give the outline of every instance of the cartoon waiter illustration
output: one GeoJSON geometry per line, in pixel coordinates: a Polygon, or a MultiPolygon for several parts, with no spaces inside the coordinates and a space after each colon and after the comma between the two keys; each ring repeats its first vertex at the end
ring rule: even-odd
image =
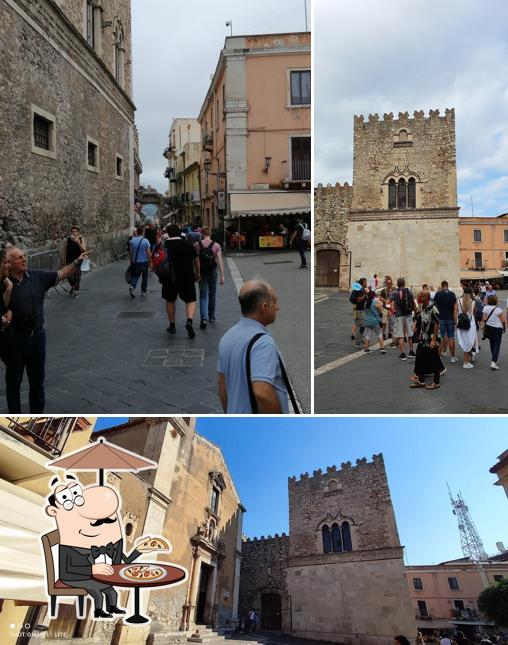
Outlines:
{"type": "MultiPolygon", "coordinates": [[[[44,512],[55,520],[58,533],[58,559],[59,581],[68,587],[84,590],[93,598],[95,619],[110,619],[127,612],[118,606],[118,595],[114,585],[133,586],[135,590],[135,614],[139,618],[139,590],[141,586],[162,586],[165,577],[168,584],[182,581],[188,573],[182,568],[159,563],[128,566],[144,553],[170,551],[172,546],[161,536],[145,536],[139,539],[133,551],[128,555],[124,553],[124,528],[120,517],[121,501],[117,490],[104,484],[103,468],[101,466],[98,483],[84,487],[75,476],[65,473],[62,478],[56,477],[50,481],[51,493],[48,497],[44,512]],[[173,581],[169,580],[169,569],[179,569],[178,575],[173,581]]],[[[156,467],[155,463],[101,440],[101,442],[75,452],[47,465],[61,467],[78,454],[79,460],[77,465],[72,466],[72,470],[92,470],[88,463],[91,455],[96,469],[98,460],[104,459],[103,451],[107,448],[109,452],[106,466],[114,461],[111,453],[123,461],[121,470],[137,470],[156,467]],[[135,467],[125,467],[126,454],[130,457],[135,467]]],[[[127,622],[143,622],[132,618],[127,622]]]]}

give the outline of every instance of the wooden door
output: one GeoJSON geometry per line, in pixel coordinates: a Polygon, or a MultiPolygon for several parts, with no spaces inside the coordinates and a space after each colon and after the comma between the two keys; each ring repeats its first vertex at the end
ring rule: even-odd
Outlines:
{"type": "Polygon", "coordinates": [[[261,595],[261,628],[269,630],[281,630],[281,598],[279,594],[271,593],[261,595]]]}
{"type": "Polygon", "coordinates": [[[316,287],[339,287],[339,265],[340,255],[339,251],[331,249],[317,250],[316,265],[316,287]]]}

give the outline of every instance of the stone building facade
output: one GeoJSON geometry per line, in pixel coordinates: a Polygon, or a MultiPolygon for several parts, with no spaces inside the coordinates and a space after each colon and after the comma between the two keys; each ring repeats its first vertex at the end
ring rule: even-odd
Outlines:
{"type": "Polygon", "coordinates": [[[406,582],[403,560],[403,548],[400,544],[382,455],[375,455],[371,462],[360,458],[354,467],[350,462],[342,464],[340,469],[333,467],[289,479],[289,538],[272,538],[243,542],[240,595],[242,611],[251,605],[261,613],[261,617],[280,612],[280,629],[297,637],[343,643],[392,643],[394,633],[414,634],[416,628],[406,582]],[[279,598],[276,604],[272,596],[277,594],[279,598]]]}
{"type": "Polygon", "coordinates": [[[336,209],[334,202],[339,196],[333,197],[340,189],[327,187],[328,201],[316,207],[325,209],[317,218],[343,231],[347,221],[347,235],[329,249],[320,246],[326,235],[326,227],[316,230],[316,253],[318,286],[338,286],[345,289],[357,278],[389,274],[394,278],[405,276],[408,286],[420,286],[424,281],[437,286],[442,279],[447,279],[451,285],[459,286],[459,246],[454,109],[446,109],[442,117],[438,110],[431,110],[428,117],[421,111],[416,111],[410,119],[408,112],[400,112],[397,120],[391,112],[380,119],[377,114],[369,115],[367,122],[363,116],[354,116],[354,131],[353,184],[350,209],[336,209]],[[342,270],[338,276],[324,268],[332,263],[336,266],[347,264],[342,258],[347,251],[349,255],[349,265],[352,275],[342,270]],[[332,261],[330,250],[336,255],[332,261]]]}
{"type": "Polygon", "coordinates": [[[0,176],[0,243],[14,243],[30,250],[60,249],[73,223],[78,224],[87,243],[94,251],[93,260],[98,263],[106,261],[125,249],[125,234],[132,223],[136,172],[141,170],[139,159],[135,162],[134,106],[132,99],[131,7],[129,0],[0,0],[0,47],[4,53],[0,78],[0,106],[3,117],[0,123],[0,146],[4,157],[0,176]]]}

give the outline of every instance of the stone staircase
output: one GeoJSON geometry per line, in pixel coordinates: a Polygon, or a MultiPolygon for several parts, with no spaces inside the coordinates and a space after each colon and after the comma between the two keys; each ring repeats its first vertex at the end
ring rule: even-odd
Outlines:
{"type": "Polygon", "coordinates": [[[217,644],[225,642],[226,638],[226,630],[220,630],[216,628],[208,626],[199,626],[186,641],[196,643],[211,643],[217,644]]]}

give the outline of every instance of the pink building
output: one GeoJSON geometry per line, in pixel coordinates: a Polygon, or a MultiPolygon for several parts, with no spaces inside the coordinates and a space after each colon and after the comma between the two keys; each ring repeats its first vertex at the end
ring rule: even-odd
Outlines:
{"type": "Polygon", "coordinates": [[[406,566],[406,574],[410,595],[414,608],[418,629],[425,633],[436,630],[462,630],[467,636],[483,630],[491,624],[479,612],[477,602],[479,594],[486,587],[508,577],[508,562],[496,562],[474,563],[465,557],[436,565],[406,566]]]}
{"type": "Polygon", "coordinates": [[[290,229],[297,217],[310,218],[311,208],[310,180],[311,176],[311,34],[307,32],[296,33],[238,36],[227,37],[198,118],[202,136],[201,184],[202,188],[202,222],[208,225],[233,229],[243,235],[247,235],[252,246],[259,244],[255,232],[263,226],[277,229],[279,223],[290,229]]]}

